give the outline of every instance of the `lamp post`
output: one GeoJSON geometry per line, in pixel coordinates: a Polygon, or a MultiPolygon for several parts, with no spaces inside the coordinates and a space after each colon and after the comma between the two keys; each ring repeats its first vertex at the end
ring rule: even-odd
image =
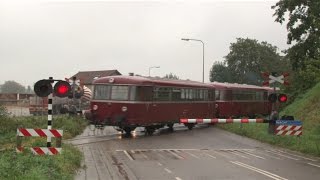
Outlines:
{"type": "Polygon", "coordinates": [[[180,40],[189,41],[198,41],[202,43],[203,47],[203,62],[202,77],[202,81],[204,84],[204,42],[202,40],[196,39],[183,38],[180,40]]]}
{"type": "Polygon", "coordinates": [[[151,66],[153,67],[149,67],[149,78],[150,76],[150,70],[153,68],[160,68],[160,66],[151,66]]]}

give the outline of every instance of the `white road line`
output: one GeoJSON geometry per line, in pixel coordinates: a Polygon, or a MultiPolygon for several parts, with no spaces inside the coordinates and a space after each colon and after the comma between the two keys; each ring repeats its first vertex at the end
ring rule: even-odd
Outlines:
{"type": "Polygon", "coordinates": [[[264,170],[260,169],[257,168],[243,163],[236,161],[229,161],[232,163],[237,165],[251,170],[259,173],[269,177],[276,180],[288,180],[288,179],[281,177],[277,175],[264,170]]]}
{"type": "Polygon", "coordinates": [[[308,160],[315,162],[318,160],[308,158],[303,156],[293,154],[280,150],[273,150],[271,151],[275,151],[287,154],[293,156],[308,160]]]}
{"type": "Polygon", "coordinates": [[[171,174],[172,172],[172,171],[166,168],[164,168],[165,171],[171,174]]]}
{"type": "Polygon", "coordinates": [[[257,158],[264,159],[265,161],[265,158],[251,153],[244,151],[239,151],[238,149],[239,152],[253,156],[257,158]]]}
{"type": "Polygon", "coordinates": [[[243,158],[249,159],[251,159],[247,157],[235,152],[230,151],[230,153],[234,154],[243,158]]]}
{"type": "Polygon", "coordinates": [[[156,163],[160,166],[164,166],[159,162],[156,163]]]}
{"type": "Polygon", "coordinates": [[[280,156],[285,157],[289,159],[296,160],[300,160],[289,156],[288,156],[275,152],[267,150],[266,149],[267,152],[275,154],[280,156]]]}
{"type": "Polygon", "coordinates": [[[134,160],[130,154],[125,150],[123,151],[126,156],[132,161],[134,160]]]}
{"type": "Polygon", "coordinates": [[[184,152],[195,158],[199,159],[201,158],[189,152],[185,151],[184,152]]]}
{"type": "Polygon", "coordinates": [[[167,150],[165,151],[170,153],[179,159],[185,159],[183,157],[179,155],[174,152],[171,151],[171,150],[167,150]]]}
{"type": "Polygon", "coordinates": [[[230,159],[232,157],[229,157],[229,156],[222,153],[221,152],[213,151],[213,152],[222,156],[230,159]]]}
{"type": "Polygon", "coordinates": [[[313,164],[311,163],[306,163],[312,166],[314,166],[320,168],[320,165],[313,164]]]}
{"type": "Polygon", "coordinates": [[[203,153],[206,155],[212,158],[216,159],[216,157],[211,155],[207,153],[203,153]]]}
{"type": "Polygon", "coordinates": [[[141,150],[140,154],[146,159],[148,159],[148,158],[141,150]]]}
{"type": "Polygon", "coordinates": [[[177,177],[174,178],[177,180],[183,180],[181,178],[177,177]]]}

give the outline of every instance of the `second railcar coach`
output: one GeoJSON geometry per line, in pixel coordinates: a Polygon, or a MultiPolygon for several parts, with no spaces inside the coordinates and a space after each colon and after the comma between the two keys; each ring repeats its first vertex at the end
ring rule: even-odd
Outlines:
{"type": "MultiPolygon", "coordinates": [[[[207,118],[214,118],[215,114],[215,90],[213,86],[208,84],[185,80],[168,80],[135,76],[109,76],[97,79],[93,82],[94,88],[93,98],[91,101],[91,107],[92,121],[103,125],[116,126],[128,134],[137,127],[145,127],[146,133],[151,134],[157,129],[166,125],[172,129],[174,123],[179,123],[179,118],[196,118],[200,117],[207,118]]],[[[190,130],[195,124],[185,124],[190,130]]]]}

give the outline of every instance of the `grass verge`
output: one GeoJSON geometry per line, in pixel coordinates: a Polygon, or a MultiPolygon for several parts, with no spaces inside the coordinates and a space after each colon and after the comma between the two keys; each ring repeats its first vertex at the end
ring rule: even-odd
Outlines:
{"type": "Polygon", "coordinates": [[[222,128],[240,135],[246,136],[260,141],[265,142],[289,149],[294,150],[313,155],[320,156],[320,96],[320,82],[315,87],[311,89],[305,94],[294,102],[285,108],[281,113],[281,115],[294,115],[295,119],[301,120],[303,123],[303,134],[301,137],[289,136],[277,136],[268,134],[268,124],[234,124],[218,125],[222,128]]]}
{"type": "MultiPolygon", "coordinates": [[[[18,154],[15,152],[17,127],[30,128],[47,128],[47,117],[16,117],[0,116],[0,179],[73,179],[75,172],[80,166],[83,155],[78,149],[67,144],[62,144],[62,154],[54,156],[39,156],[33,155],[30,151],[26,150],[24,153],[18,154]]],[[[82,133],[88,122],[82,118],[66,116],[54,116],[53,123],[53,129],[62,129],[64,132],[63,139],[71,138],[82,133]]],[[[46,138],[28,137],[23,137],[22,146],[29,147],[39,146],[46,147],[46,138]]],[[[55,145],[54,140],[52,145],[55,145]]]]}

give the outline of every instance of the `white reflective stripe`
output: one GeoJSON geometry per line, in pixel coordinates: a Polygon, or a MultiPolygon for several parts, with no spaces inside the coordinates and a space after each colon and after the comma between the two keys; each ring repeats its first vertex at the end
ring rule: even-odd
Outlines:
{"type": "Polygon", "coordinates": [[[253,123],[257,122],[257,119],[248,119],[249,121],[249,123],[253,123]]]}
{"type": "Polygon", "coordinates": [[[283,130],[290,131],[292,127],[292,126],[288,126],[283,130]]]}
{"type": "Polygon", "coordinates": [[[302,131],[297,131],[293,134],[296,136],[303,134],[302,133],[302,131]]]}
{"type": "Polygon", "coordinates": [[[236,123],[240,123],[241,121],[241,119],[233,119],[233,122],[236,123]]]}
{"type": "Polygon", "coordinates": [[[188,119],[188,123],[196,123],[196,119],[188,119]]]}
{"type": "Polygon", "coordinates": [[[218,123],[226,123],[226,119],[218,119],[218,123]]]}
{"type": "Polygon", "coordinates": [[[203,119],[203,123],[211,123],[212,122],[211,119],[203,119]]]}
{"type": "Polygon", "coordinates": [[[48,104],[48,109],[51,110],[52,110],[52,104],[48,104]]]}
{"type": "Polygon", "coordinates": [[[281,129],[285,126],[281,125],[279,126],[278,126],[276,130],[283,130],[281,129]]]}
{"type": "Polygon", "coordinates": [[[294,131],[298,131],[298,130],[302,129],[302,126],[296,126],[294,129],[294,131]]]}
{"type": "Polygon", "coordinates": [[[48,121],[51,121],[52,119],[52,115],[48,115],[48,121]]]}

